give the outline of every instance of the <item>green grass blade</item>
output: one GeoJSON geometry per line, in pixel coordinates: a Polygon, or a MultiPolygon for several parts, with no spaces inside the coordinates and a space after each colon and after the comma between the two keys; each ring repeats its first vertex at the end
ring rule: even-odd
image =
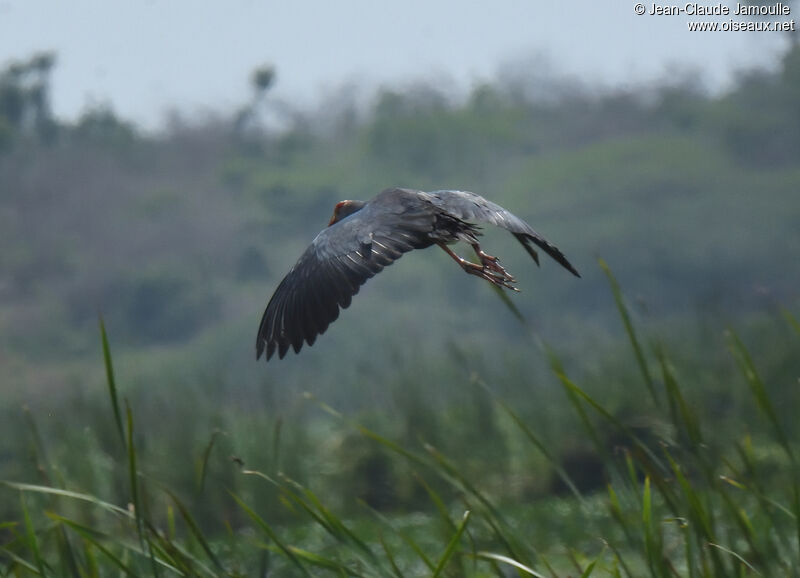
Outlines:
{"type": "MultiPolygon", "coordinates": [[[[581,575],[581,578],[590,578],[602,557],[604,556],[608,546],[605,544],[603,550],[596,556],[592,562],[588,564],[581,575]]],[[[619,570],[620,569],[616,568],[616,576],[619,576],[619,570]]]]}
{"type": "MultiPolygon", "coordinates": [[[[423,487],[434,504],[439,514],[439,516],[443,521],[445,526],[449,532],[457,531],[457,527],[455,523],[451,518],[445,503],[435,490],[420,476],[415,473],[415,477],[423,487]]],[[[475,549],[475,545],[471,535],[467,533],[473,552],[475,549]]]]}
{"type": "Polygon", "coordinates": [[[39,546],[38,539],[26,502],[24,493],[20,493],[20,499],[25,531],[26,544],[31,553],[37,572],[41,576],[46,576],[45,568],[46,563],[43,557],[39,546]]]}
{"type": "Polygon", "coordinates": [[[52,519],[64,525],[77,532],[86,541],[91,544],[107,558],[115,566],[130,576],[137,576],[136,572],[127,564],[102,544],[103,540],[122,545],[118,539],[110,535],[79,523],[75,521],[53,513],[46,514],[52,519]]]}
{"type": "Polygon", "coordinates": [[[748,351],[736,333],[728,330],[727,334],[729,348],[741,370],[761,412],[766,416],[772,427],[778,442],[782,447],[791,462],[792,490],[792,507],[795,520],[795,532],[797,543],[796,549],[800,553],[800,477],[798,473],[798,464],[789,439],[778,417],[765,386],[748,351]]]}
{"type": "Polygon", "coordinates": [[[793,485],[793,505],[795,517],[795,533],[798,544],[798,555],[800,555],[800,485],[797,480],[796,473],[795,474],[795,479],[793,485]]]}
{"type": "MultiPolygon", "coordinates": [[[[517,554],[525,550],[513,533],[501,527],[502,522],[494,518],[491,515],[485,514],[481,516],[480,520],[491,529],[495,539],[504,547],[512,559],[518,559],[522,557],[517,554]]],[[[472,506],[468,500],[463,500],[468,508],[472,506]]],[[[546,561],[540,558],[539,561],[547,565],[546,561]]],[[[530,564],[530,560],[525,560],[525,564],[530,564]]]]}
{"type": "Polygon", "coordinates": [[[603,459],[603,463],[611,463],[611,458],[608,452],[606,446],[600,438],[585,409],[581,402],[580,397],[576,395],[575,390],[580,389],[569,378],[566,373],[560,358],[551,350],[547,348],[547,352],[551,369],[562,386],[570,403],[575,411],[599,454],[603,459]]]}
{"type": "Polygon", "coordinates": [[[361,577],[363,574],[356,571],[341,562],[327,558],[316,553],[293,546],[288,546],[295,556],[311,565],[334,571],[342,575],[361,577]]]}
{"type": "MultiPolygon", "coordinates": [[[[421,560],[429,570],[434,571],[434,564],[422,549],[416,541],[405,532],[399,529],[384,515],[370,507],[369,510],[378,520],[389,528],[401,538],[421,560]]],[[[452,531],[456,530],[455,524],[452,531]]]]}
{"type": "Polygon", "coordinates": [[[294,553],[291,548],[287,547],[272,528],[236,494],[230,493],[234,500],[256,524],[272,541],[277,547],[279,551],[285,555],[304,576],[311,576],[308,570],[294,553]]]}
{"type": "Polygon", "coordinates": [[[216,440],[219,435],[224,435],[219,430],[215,430],[212,434],[210,439],[203,452],[198,466],[198,489],[199,495],[203,495],[205,487],[205,483],[209,459],[216,440]]]}
{"type": "MultiPolygon", "coordinates": [[[[703,494],[694,488],[678,463],[665,451],[666,455],[678,484],[681,489],[686,500],[685,510],[690,522],[689,527],[699,543],[703,545],[717,541],[715,515],[712,507],[704,498],[703,494]]],[[[703,547],[699,551],[700,555],[708,551],[713,569],[708,567],[708,562],[702,557],[701,562],[704,566],[701,575],[728,575],[728,569],[718,551],[714,549],[709,550],[703,547]]],[[[676,516],[681,514],[673,507],[676,516]]]]}
{"type": "Polygon", "coordinates": [[[736,552],[728,548],[726,548],[718,544],[711,542],[710,541],[708,545],[721,551],[728,554],[733,557],[737,560],[749,570],[755,574],[760,575],[760,574],[746,559],[736,552]]]}
{"type": "Polygon", "coordinates": [[[75,578],[80,578],[81,573],[79,569],[79,562],[69,537],[64,527],[60,525],[56,530],[56,539],[58,543],[58,549],[60,556],[60,564],[64,567],[62,572],[66,575],[68,573],[75,578]]]}
{"type": "Polygon", "coordinates": [[[597,559],[595,559],[589,564],[581,575],[581,578],[590,578],[597,564],[597,559]]]}
{"type": "Polygon", "coordinates": [[[642,518],[645,528],[650,528],[652,523],[652,510],[650,486],[650,479],[648,475],[645,480],[643,491],[643,497],[642,518]]]}
{"type": "Polygon", "coordinates": [[[466,528],[470,518],[470,511],[466,511],[457,529],[439,560],[432,575],[432,578],[438,578],[446,567],[454,552],[459,543],[460,539],[466,528]]]}
{"type": "Polygon", "coordinates": [[[650,480],[648,475],[644,481],[642,501],[642,525],[644,536],[645,551],[649,566],[653,575],[661,576],[665,575],[662,560],[661,543],[659,527],[653,520],[652,499],[650,480]]]}
{"type": "Polygon", "coordinates": [[[556,458],[550,452],[542,441],[538,437],[510,407],[506,403],[496,398],[495,402],[503,409],[534,447],[538,450],[577,499],[584,504],[584,498],[567,473],[556,458]]]}
{"type": "Polygon", "coordinates": [[[703,438],[700,426],[697,417],[683,396],[682,392],[674,375],[670,368],[666,357],[662,349],[658,348],[657,354],[668,399],[670,403],[670,408],[674,412],[673,423],[676,428],[684,431],[691,445],[693,451],[697,451],[698,447],[703,444],[703,438]]]}
{"type": "MultiPolygon", "coordinates": [[[[430,445],[425,447],[434,458],[441,476],[467,495],[473,496],[485,513],[484,519],[493,529],[496,535],[508,549],[509,553],[516,558],[522,558],[523,549],[519,547],[519,542],[513,532],[502,531],[501,527],[510,530],[510,526],[490,500],[441,453],[430,445]]],[[[470,511],[476,508],[469,507],[470,511]]]]}
{"type": "Polygon", "coordinates": [[[444,502],[435,490],[427,483],[423,477],[415,473],[414,476],[417,481],[422,485],[435,507],[440,517],[450,532],[456,531],[457,527],[455,523],[451,518],[444,502]]]}
{"type": "Polygon", "coordinates": [[[594,442],[605,463],[613,462],[604,444],[597,434],[580,401],[585,402],[633,443],[649,460],[648,467],[654,468],[665,469],[661,459],[656,455],[650,447],[646,444],[626,426],[600,404],[577,385],[566,375],[560,361],[553,355],[551,361],[553,371],[567,392],[569,398],[594,442]]]}
{"type": "MultiPolygon", "coordinates": [[[[24,406],[23,411],[24,417],[30,431],[33,444],[33,457],[43,480],[47,484],[63,487],[65,484],[62,476],[57,468],[52,468],[46,454],[45,446],[35,419],[28,408],[24,406]]],[[[79,565],[71,542],[62,527],[57,527],[55,539],[60,563],[63,567],[64,574],[79,577],[79,565]]],[[[50,494],[53,504],[57,503],[54,495],[50,494]]]]}
{"type": "MultiPolygon", "coordinates": [[[[496,535],[508,549],[512,556],[520,558],[521,549],[517,546],[513,546],[510,538],[500,529],[500,525],[508,527],[502,517],[490,501],[451,464],[440,453],[430,446],[426,446],[429,456],[433,456],[434,460],[416,454],[360,424],[346,418],[341,413],[315,398],[312,394],[305,394],[305,398],[313,400],[327,413],[349,424],[366,437],[375,441],[389,450],[407,459],[414,464],[423,466],[434,472],[459,491],[474,496],[486,511],[488,516],[487,521],[494,531],[496,535]]],[[[327,523],[322,523],[323,527],[327,527],[327,523]]]]}
{"type": "Polygon", "coordinates": [[[301,510],[310,516],[314,522],[321,526],[324,530],[338,539],[341,539],[337,532],[337,528],[330,525],[326,518],[319,513],[300,495],[287,485],[293,483],[289,481],[285,484],[281,484],[261,472],[253,470],[244,470],[242,473],[246,475],[255,475],[267,481],[278,489],[281,493],[283,504],[293,512],[298,512],[294,509],[293,504],[299,506],[301,510]]]}
{"type": "Polygon", "coordinates": [[[95,551],[95,546],[90,542],[85,539],[82,543],[83,545],[82,554],[85,561],[86,570],[80,575],[86,578],[100,578],[100,569],[95,551]]]}
{"type": "Polygon", "coordinates": [[[126,413],[127,433],[126,442],[131,504],[133,504],[133,509],[134,517],[141,548],[145,550],[146,539],[144,534],[143,513],[140,502],[136,453],[134,444],[133,417],[130,406],[126,403],[126,413]]]}
{"type": "MultiPolygon", "coordinates": [[[[612,553],[613,551],[615,561],[622,567],[628,577],[629,578],[636,578],[636,576],[626,561],[622,556],[617,548],[613,544],[608,542],[604,542],[605,546],[611,549],[612,553]]],[[[614,575],[619,577],[620,573],[618,567],[615,567],[614,575]]]]}
{"type": "Polygon", "coordinates": [[[314,401],[322,410],[349,425],[366,437],[375,441],[395,453],[402,456],[412,462],[421,465],[428,467],[432,467],[431,462],[424,457],[406,449],[400,445],[354,421],[349,419],[329,405],[319,400],[312,394],[306,393],[304,398],[314,401]]]}
{"type": "Polygon", "coordinates": [[[99,318],[99,327],[100,331],[106,377],[112,409],[120,441],[125,445],[125,438],[122,417],[118,397],[115,377],[109,343],[102,315],[99,318]]]}
{"type": "Polygon", "coordinates": [[[151,569],[153,576],[159,576],[158,565],[145,532],[145,514],[141,497],[137,464],[137,457],[134,442],[134,424],[132,411],[128,402],[126,400],[126,422],[127,432],[126,443],[131,499],[133,506],[133,512],[137,533],[142,551],[149,554],[151,569]]]}
{"type": "Polygon", "coordinates": [[[161,566],[168,568],[174,567],[177,571],[187,575],[198,576],[202,572],[212,577],[220,576],[218,570],[213,570],[204,564],[187,549],[189,545],[185,546],[178,542],[171,541],[163,535],[162,531],[146,520],[146,528],[151,538],[148,542],[148,557],[155,560],[161,566]]]}
{"type": "MultiPolygon", "coordinates": [[[[174,563],[174,558],[162,550],[159,550],[161,557],[155,557],[150,549],[144,550],[136,543],[130,543],[116,535],[109,534],[79,523],[74,520],[52,513],[47,513],[49,517],[67,526],[79,534],[86,540],[88,540],[96,547],[118,567],[123,571],[135,576],[139,575],[138,571],[130,567],[123,559],[116,555],[103,545],[104,542],[112,543],[122,548],[124,552],[133,553],[152,563],[153,559],[159,567],[177,574],[186,573],[174,563]]],[[[182,552],[179,546],[173,543],[169,548],[175,552],[182,552]]],[[[216,576],[210,570],[199,565],[208,576],[216,576]]],[[[197,571],[192,571],[191,575],[197,575],[197,571]]]]}
{"type": "Polygon", "coordinates": [[[171,504],[167,504],[167,526],[168,538],[174,541],[176,536],[176,527],[175,520],[174,509],[171,504]]]}
{"type": "MultiPolygon", "coordinates": [[[[761,538],[756,531],[745,509],[730,495],[725,486],[720,484],[716,489],[718,494],[720,495],[727,510],[739,529],[741,535],[747,542],[751,559],[758,565],[763,565],[770,555],[762,549],[762,542],[761,538]]],[[[724,479],[719,480],[726,484],[731,484],[741,490],[748,491],[746,487],[737,484],[728,478],[724,479]]],[[[768,544],[770,542],[763,541],[768,544]]]]}
{"type": "Polygon", "coordinates": [[[779,421],[764,384],[747,349],[741,341],[736,333],[728,330],[727,335],[729,348],[737,362],[744,377],[761,411],[766,415],[774,430],[778,441],[783,447],[791,461],[795,463],[794,453],[784,430],[779,421]]]}
{"type": "Polygon", "coordinates": [[[285,479],[299,489],[316,512],[323,517],[326,523],[323,527],[332,529],[332,535],[336,538],[351,544],[366,557],[367,561],[378,567],[382,566],[380,559],[376,556],[372,549],[351,530],[336,516],[335,516],[311,490],[285,477],[285,479]]]}
{"type": "Polygon", "coordinates": [[[672,465],[674,474],[683,492],[687,502],[688,510],[690,517],[694,523],[693,528],[701,531],[702,538],[707,541],[714,541],[715,535],[712,520],[705,506],[701,497],[685,476],[680,466],[670,458],[670,464],[672,465]]]}
{"type": "Polygon", "coordinates": [[[504,532],[501,527],[510,528],[501,515],[486,496],[481,493],[463,474],[440,453],[431,446],[425,446],[429,456],[435,458],[424,457],[410,451],[364,426],[346,418],[339,412],[324,403],[319,401],[311,394],[306,394],[305,398],[314,400],[325,412],[349,424],[366,437],[375,441],[389,450],[407,459],[414,464],[422,466],[434,472],[449,484],[459,491],[476,498],[482,508],[486,513],[485,521],[493,530],[496,536],[504,545],[512,557],[522,559],[521,554],[523,550],[519,544],[513,545],[516,541],[512,532],[504,532]]]}
{"type": "Polygon", "coordinates": [[[627,335],[633,349],[637,364],[656,407],[660,407],[659,400],[655,388],[655,384],[644,356],[643,350],[638,339],[627,307],[625,304],[622,291],[608,264],[602,259],[598,259],[599,264],[608,279],[616,305],[627,335]]]}
{"type": "Polygon", "coordinates": [[[513,567],[518,570],[536,578],[546,578],[545,576],[535,571],[531,568],[513,559],[503,555],[491,552],[483,551],[479,551],[474,554],[475,558],[493,562],[499,562],[513,567]]]}
{"type": "Polygon", "coordinates": [[[626,518],[625,513],[623,512],[619,498],[612,484],[608,483],[607,486],[609,497],[608,503],[611,516],[615,519],[622,529],[628,543],[633,544],[635,540],[632,534],[632,529],[626,518]]]}
{"type": "MultiPolygon", "coordinates": [[[[50,462],[47,457],[45,446],[35,419],[27,406],[23,406],[23,415],[31,435],[33,458],[36,464],[36,468],[42,479],[43,483],[53,486],[59,485],[63,488],[63,483],[56,484],[51,473],[50,462]]],[[[63,482],[59,478],[58,482],[63,482]]]]}
{"type": "Polygon", "coordinates": [[[492,289],[494,289],[495,293],[504,305],[517,320],[523,325],[527,325],[527,320],[514,302],[510,297],[508,291],[498,286],[492,285],[492,289]]]}
{"type": "Polygon", "coordinates": [[[695,550],[694,546],[695,542],[688,526],[688,523],[684,523],[682,528],[683,532],[684,552],[687,567],[689,571],[689,578],[694,578],[698,577],[695,550]]]}
{"type": "MultiPolygon", "coordinates": [[[[19,566],[27,570],[33,574],[37,574],[42,575],[38,568],[33,564],[23,558],[16,553],[3,546],[0,546],[0,553],[1,555],[14,563],[7,568],[9,572],[8,572],[3,575],[11,576],[11,570],[15,570],[14,565],[19,566]]],[[[19,576],[21,575],[18,571],[15,575],[19,576]]]]}
{"type": "Polygon", "coordinates": [[[0,481],[0,485],[25,492],[29,492],[47,494],[74,499],[91,503],[116,514],[130,518],[134,517],[129,511],[125,509],[105,501],[99,499],[92,495],[46,486],[6,481],[0,481]]]}
{"type": "Polygon", "coordinates": [[[224,567],[211,548],[200,528],[185,506],[173,492],[168,489],[164,488],[164,490],[170,497],[178,509],[179,513],[189,529],[191,533],[197,541],[212,563],[219,571],[224,571],[224,567]]]}
{"type": "Polygon", "coordinates": [[[391,567],[394,574],[397,578],[403,578],[403,573],[400,569],[395,558],[394,554],[384,539],[383,533],[379,531],[379,541],[383,550],[386,555],[391,567]]]}
{"type": "Polygon", "coordinates": [[[800,336],[800,320],[795,316],[786,308],[781,308],[780,311],[792,329],[800,336]]]}

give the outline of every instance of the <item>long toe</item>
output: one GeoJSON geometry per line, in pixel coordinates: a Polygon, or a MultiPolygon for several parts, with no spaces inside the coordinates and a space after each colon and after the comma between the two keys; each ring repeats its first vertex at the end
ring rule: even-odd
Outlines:
{"type": "Polygon", "coordinates": [[[512,284],[516,283],[515,279],[504,271],[501,272],[487,268],[484,268],[476,272],[480,277],[500,287],[504,287],[518,292],[519,290],[512,284]]]}
{"type": "Polygon", "coordinates": [[[495,258],[492,260],[483,262],[484,269],[487,269],[497,273],[497,274],[510,280],[514,281],[515,279],[503,266],[499,264],[499,259],[495,258]]]}
{"type": "Polygon", "coordinates": [[[498,263],[494,262],[486,263],[485,267],[491,270],[496,272],[501,275],[509,278],[514,280],[514,277],[509,273],[508,273],[506,269],[498,263]]]}

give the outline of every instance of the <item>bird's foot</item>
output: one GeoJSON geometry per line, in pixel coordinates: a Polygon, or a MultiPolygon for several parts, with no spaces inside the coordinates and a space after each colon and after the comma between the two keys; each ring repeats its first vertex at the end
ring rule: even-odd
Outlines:
{"type": "Polygon", "coordinates": [[[466,272],[477,276],[499,287],[503,287],[515,291],[520,291],[512,284],[516,283],[515,278],[511,275],[498,263],[496,258],[493,260],[482,261],[481,265],[465,261],[463,265],[466,272]]]}
{"type": "Polygon", "coordinates": [[[516,281],[499,263],[499,259],[483,252],[478,244],[472,245],[482,264],[477,264],[467,260],[457,255],[443,243],[439,243],[439,246],[459,264],[463,270],[470,274],[477,276],[499,287],[503,287],[517,292],[520,290],[513,286],[516,281]]]}
{"type": "Polygon", "coordinates": [[[507,276],[513,278],[499,263],[499,258],[488,254],[479,249],[476,252],[484,268],[489,269],[501,275],[507,276]]]}
{"type": "MultiPolygon", "coordinates": [[[[516,279],[501,266],[499,262],[499,258],[486,253],[481,249],[479,245],[475,244],[473,248],[476,254],[480,260],[482,265],[482,271],[488,274],[492,278],[486,279],[495,284],[517,291],[520,291],[510,284],[516,283],[516,279]]],[[[485,275],[481,277],[487,278],[485,275]]]]}

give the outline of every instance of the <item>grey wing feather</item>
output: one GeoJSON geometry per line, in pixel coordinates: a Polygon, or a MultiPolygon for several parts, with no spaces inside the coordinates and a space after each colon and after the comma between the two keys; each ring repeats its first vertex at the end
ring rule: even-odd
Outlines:
{"type": "Polygon", "coordinates": [[[279,285],[269,302],[262,318],[256,341],[257,359],[265,352],[268,361],[276,351],[282,359],[291,347],[298,353],[304,342],[310,345],[338,318],[339,311],[349,306],[353,297],[364,283],[410,250],[426,246],[431,223],[420,221],[407,226],[385,219],[377,220],[366,208],[324,230],[318,235],[279,285]]]}
{"type": "Polygon", "coordinates": [[[532,242],[574,275],[580,278],[580,275],[558,248],[539,234],[527,223],[502,207],[474,193],[466,191],[444,190],[423,193],[429,202],[459,219],[469,222],[481,222],[491,224],[505,229],[511,232],[523,246],[538,265],[539,261],[537,251],[531,246],[532,242]]]}

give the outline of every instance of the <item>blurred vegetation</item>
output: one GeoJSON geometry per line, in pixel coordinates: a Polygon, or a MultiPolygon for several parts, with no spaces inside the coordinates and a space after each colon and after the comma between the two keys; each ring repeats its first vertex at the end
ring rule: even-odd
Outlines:
{"type": "MultiPolygon", "coordinates": [[[[411,533],[430,558],[406,555],[400,565],[412,576],[452,563],[446,545],[472,539],[529,566],[556,556],[556,575],[585,572],[594,556],[611,575],[745,575],[733,552],[766,575],[780,575],[797,560],[797,478],[792,447],[797,441],[797,317],[800,277],[800,47],[792,45],[774,70],[746,72],[726,94],[709,94],[691,74],[649,87],[604,92],[522,68],[458,98],[429,85],[382,90],[368,107],[342,92],[316,111],[297,111],[270,99],[277,75],[268,65],[253,72],[251,100],[234,113],[195,120],[175,114],[161,131],[150,135],[115,114],[111,105],[90,108],[74,122],[55,119],[49,107],[53,55],[34,56],[0,72],[0,478],[91,494],[98,509],[37,490],[0,493],[0,571],[47,574],[53,546],[87,576],[103,542],[92,530],[124,537],[121,564],[142,571],[133,545],[181,569],[175,548],[206,564],[234,575],[251,575],[258,564],[296,569],[325,565],[310,554],[298,563],[270,537],[257,533],[256,513],[307,551],[368,575],[391,573],[390,553],[407,540],[375,520],[411,533]],[[511,297],[527,321],[521,324],[484,283],[467,282],[446,256],[430,251],[410,255],[370,282],[314,347],[277,363],[255,364],[253,340],[266,299],[342,198],[367,198],[394,184],[424,189],[459,188],[483,193],[521,216],[560,247],[585,277],[576,281],[549,261],[538,270],[508,236],[486,229],[486,243],[519,280],[523,293],[511,297]],[[632,357],[607,278],[594,262],[601,254],[632,299],[625,310],[640,332],[641,358],[632,357]],[[114,346],[120,421],[111,418],[96,336],[101,313],[114,346]],[[388,541],[379,563],[325,515],[302,518],[322,506],[371,535],[388,541]],[[148,509],[133,517],[138,536],[120,518],[109,522],[100,501],[126,508],[141,499],[148,509]],[[749,488],[738,517],[719,475],[749,488]],[[684,518],[705,531],[681,541],[684,518]],[[241,473],[241,464],[269,475],[270,481],[241,473]],[[133,492],[130,466],[142,473],[142,486],[133,492]],[[677,499],[678,470],[689,480],[677,499]],[[343,543],[360,552],[354,566],[343,543]],[[757,382],[748,358],[757,360],[757,382]]],[[[448,575],[503,575],[501,570],[473,571],[459,549],[460,569],[448,575]]]]}
{"type": "MultiPolygon", "coordinates": [[[[207,407],[208,401],[169,397],[170,420],[159,423],[150,419],[149,394],[122,403],[107,339],[101,324],[109,396],[104,403],[65,407],[72,415],[93,417],[91,427],[65,429],[67,436],[56,444],[28,411],[13,428],[30,443],[29,483],[0,481],[0,496],[10,498],[0,513],[0,570],[5,576],[52,575],[102,576],[115,571],[128,575],[285,576],[336,575],[359,576],[628,576],[794,576],[800,567],[800,471],[795,456],[797,391],[784,378],[800,374],[800,322],[786,309],[782,319],[763,320],[761,337],[780,347],[782,368],[773,382],[776,366],[755,358],[735,331],[700,345],[711,358],[727,346],[729,364],[707,361],[693,368],[671,352],[684,346],[642,335],[616,282],[603,261],[632,352],[614,359],[625,365],[597,373],[580,385],[566,372],[561,358],[549,348],[541,352],[561,387],[561,402],[540,397],[528,404],[499,395],[472,362],[460,363],[464,375],[449,382],[465,391],[434,411],[409,366],[393,367],[396,411],[361,412],[355,420],[308,394],[278,414],[266,398],[259,407],[207,407]],[[209,430],[194,417],[213,416],[220,429],[209,430]],[[708,370],[724,392],[707,387],[708,370]],[[636,388],[652,393],[631,397],[636,388]]],[[[529,396],[543,384],[522,378],[516,389],[529,396]]]]}

